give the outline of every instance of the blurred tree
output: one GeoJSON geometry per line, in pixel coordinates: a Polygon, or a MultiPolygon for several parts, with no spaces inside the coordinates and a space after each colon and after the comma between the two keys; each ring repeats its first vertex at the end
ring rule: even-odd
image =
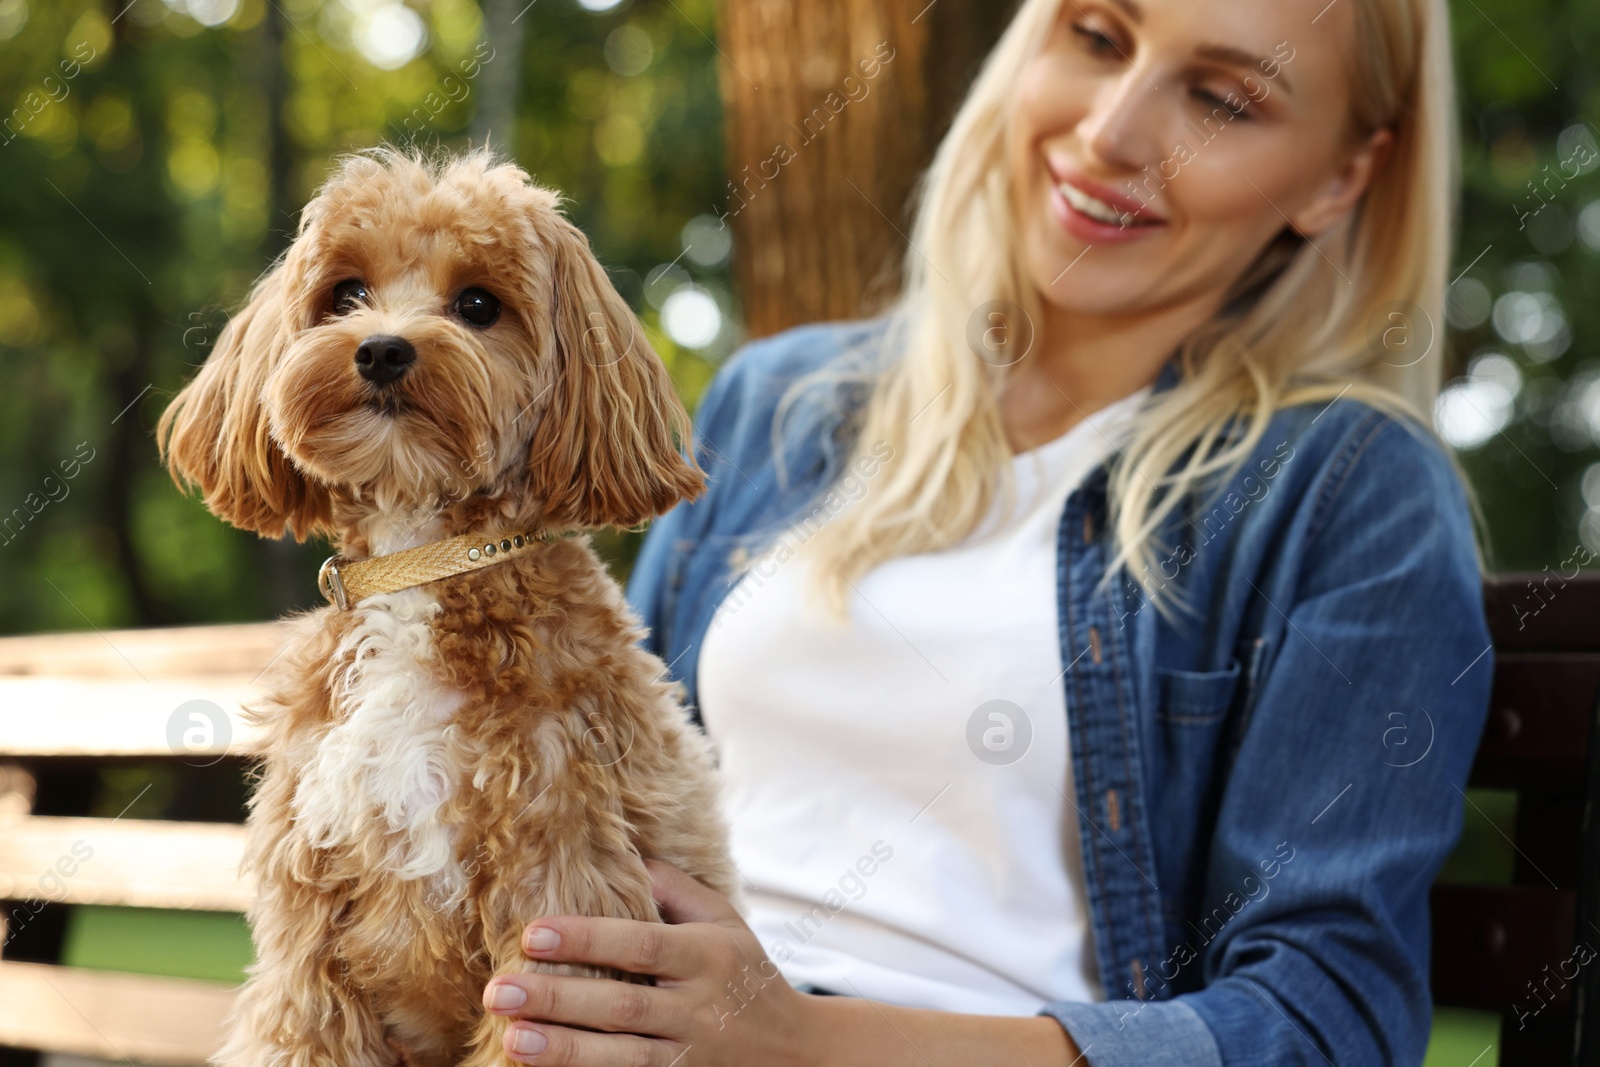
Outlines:
{"type": "Polygon", "coordinates": [[[1437,411],[1441,431],[1459,448],[1487,511],[1495,567],[1503,570],[1552,568],[1566,573],[1600,549],[1600,306],[1592,296],[1600,287],[1600,148],[1594,123],[1600,115],[1596,60],[1600,55],[1600,12],[1595,5],[1534,1],[1452,4],[1463,117],[1464,167],[1463,227],[1448,312],[1448,351],[1462,376],[1448,386],[1437,411]]]}
{"type": "Polygon", "coordinates": [[[523,29],[521,16],[532,6],[523,4],[523,0],[484,0],[483,6],[486,41],[491,42],[497,62],[485,67],[480,86],[480,97],[472,119],[472,139],[475,144],[494,143],[494,135],[498,133],[502,138],[511,136],[514,130],[523,29]]]}
{"type": "Polygon", "coordinates": [[[760,4],[722,0],[720,34],[727,57],[721,75],[730,144],[728,211],[740,251],[738,281],[751,335],[762,336],[799,323],[851,317],[872,310],[895,289],[909,225],[907,202],[983,58],[998,38],[1016,5],[985,0],[893,0],[866,6],[847,0],[780,0],[760,4]]]}

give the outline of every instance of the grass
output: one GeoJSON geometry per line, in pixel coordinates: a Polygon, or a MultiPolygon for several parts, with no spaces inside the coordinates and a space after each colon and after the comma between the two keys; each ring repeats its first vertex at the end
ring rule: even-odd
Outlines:
{"type": "Polygon", "coordinates": [[[243,968],[253,959],[247,924],[241,914],[92,906],[74,907],[63,951],[63,962],[78,967],[239,983],[245,979],[243,968]]]}
{"type": "Polygon", "coordinates": [[[1499,1060],[1499,1039],[1500,1017],[1491,1013],[1438,1008],[1435,1012],[1433,1029],[1424,1067],[1497,1067],[1499,1060]]]}

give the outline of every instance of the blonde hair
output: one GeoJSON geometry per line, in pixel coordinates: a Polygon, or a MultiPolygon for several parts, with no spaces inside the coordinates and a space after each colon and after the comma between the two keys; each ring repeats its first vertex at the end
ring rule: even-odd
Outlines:
{"type": "MultiPolygon", "coordinates": [[[[1287,231],[1269,245],[1231,291],[1222,312],[1184,341],[1178,353],[1183,375],[1176,386],[1150,397],[1128,428],[1122,456],[1110,466],[1108,491],[1113,552],[1106,577],[1124,566],[1150,599],[1166,609],[1149,567],[1157,559],[1156,530],[1188,494],[1239,469],[1279,408],[1348,396],[1428,428],[1441,381],[1442,351],[1402,357],[1370,338],[1375,313],[1404,306],[1430,329],[1431,348],[1440,349],[1459,165],[1446,0],[1355,0],[1359,46],[1348,59],[1352,98],[1348,137],[1362,139],[1386,125],[1394,134],[1391,151],[1355,210],[1316,240],[1316,247],[1287,231]]],[[[886,442],[895,455],[865,493],[814,534],[809,551],[819,592],[834,616],[843,616],[852,582],[886,559],[945,547],[972,533],[1000,492],[1012,498],[1008,444],[995,401],[1006,371],[976,356],[966,337],[972,310],[995,300],[1010,301],[1039,322],[1040,297],[1022,267],[1004,149],[1010,103],[1019,73],[1044,45],[1063,0],[1026,0],[987,60],[922,181],[901,291],[890,314],[883,344],[901,356],[873,377],[854,448],[857,457],[886,442]]],[[[778,422],[801,390],[839,371],[801,380],[785,397],[778,422]]]]}

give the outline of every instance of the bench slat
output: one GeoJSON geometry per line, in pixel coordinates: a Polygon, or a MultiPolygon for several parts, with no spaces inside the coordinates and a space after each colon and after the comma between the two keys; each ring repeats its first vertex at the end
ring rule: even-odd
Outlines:
{"type": "Polygon", "coordinates": [[[245,847],[245,831],[242,825],[40,816],[0,821],[0,898],[59,903],[151,907],[244,912],[253,896],[252,882],[238,874],[245,847]]]}
{"type": "Polygon", "coordinates": [[[1486,580],[1484,606],[1497,651],[1594,651],[1600,648],[1600,580],[1594,571],[1585,571],[1564,580],[1557,571],[1497,574],[1486,580]]]}
{"type": "Polygon", "coordinates": [[[121,681],[104,678],[82,680],[47,677],[0,677],[0,755],[17,756],[180,757],[192,763],[205,763],[225,754],[247,756],[258,735],[240,715],[242,704],[254,699],[249,676],[121,681]],[[198,733],[187,715],[179,716],[179,748],[169,744],[169,725],[180,706],[197,699],[211,702],[227,716],[225,732],[215,723],[198,733]]]}
{"type": "Polygon", "coordinates": [[[72,632],[0,638],[0,676],[55,676],[75,678],[102,678],[138,682],[148,679],[216,674],[255,675],[278,652],[286,633],[281,622],[132,630],[72,632]]]}
{"type": "Polygon", "coordinates": [[[1574,925],[1577,894],[1571,891],[1521,886],[1435,885],[1431,894],[1433,931],[1432,984],[1435,1004],[1497,1012],[1512,1020],[1519,1005],[1527,1015],[1558,1014],[1570,1009],[1570,980],[1581,957],[1574,959],[1574,925]],[[1546,991],[1542,1001],[1531,992],[1528,983],[1546,991]],[[1564,967],[1568,973],[1564,984],[1558,977],[1564,967]]]}
{"type": "Polygon", "coordinates": [[[1470,780],[1474,786],[1582,794],[1590,721],[1600,697],[1600,653],[1511,653],[1497,656],[1488,720],[1470,780]]]}
{"type": "Polygon", "coordinates": [[[95,971],[38,964],[0,961],[0,1045],[72,1053],[119,1061],[129,1060],[182,1067],[199,1067],[221,1045],[225,1020],[238,987],[201,981],[95,971]]]}

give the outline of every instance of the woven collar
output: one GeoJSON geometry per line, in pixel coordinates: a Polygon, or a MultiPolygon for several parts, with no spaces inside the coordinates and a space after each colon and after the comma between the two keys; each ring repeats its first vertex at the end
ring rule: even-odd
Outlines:
{"type": "Polygon", "coordinates": [[[337,556],[331,557],[322,565],[318,577],[319,589],[331,604],[342,611],[369,596],[396,592],[430,582],[481,569],[503,561],[555,535],[547,530],[539,533],[504,534],[499,540],[489,540],[480,535],[463,535],[382,556],[351,562],[337,556]]]}

